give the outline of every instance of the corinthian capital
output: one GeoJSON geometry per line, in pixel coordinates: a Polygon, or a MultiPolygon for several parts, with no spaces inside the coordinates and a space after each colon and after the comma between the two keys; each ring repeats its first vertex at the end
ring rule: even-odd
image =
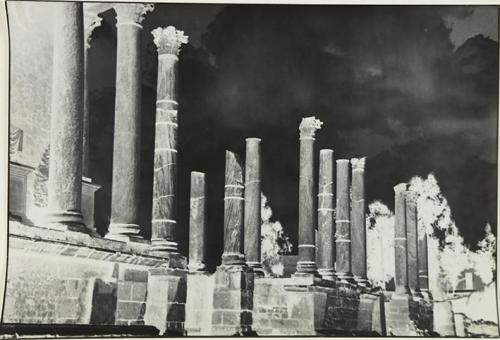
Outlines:
{"type": "Polygon", "coordinates": [[[151,32],[154,37],[154,42],[157,47],[158,53],[159,55],[164,54],[171,54],[177,56],[180,50],[181,45],[188,42],[188,36],[185,36],[183,31],[178,30],[173,26],[169,26],[165,28],[159,27],[155,29],[151,32]]]}
{"type": "Polygon", "coordinates": [[[122,25],[126,24],[138,26],[142,28],[141,24],[145,18],[146,14],[154,10],[154,4],[145,4],[123,3],[118,3],[113,6],[117,15],[117,25],[122,25]]]}
{"type": "Polygon", "coordinates": [[[309,117],[303,118],[301,122],[299,127],[300,135],[300,139],[314,139],[316,131],[320,129],[323,123],[318,119],[317,119],[313,116],[309,117]]]}
{"type": "Polygon", "coordinates": [[[84,12],[84,26],[85,40],[85,44],[86,48],[90,48],[91,35],[92,35],[93,30],[101,25],[102,18],[97,15],[96,13],[88,12],[84,12]]]}
{"type": "Polygon", "coordinates": [[[352,158],[351,160],[352,170],[354,171],[358,170],[359,171],[365,171],[366,157],[361,157],[363,158],[352,158]]]}
{"type": "Polygon", "coordinates": [[[417,205],[418,193],[412,190],[409,190],[405,192],[405,199],[406,203],[412,205],[417,205]]]}

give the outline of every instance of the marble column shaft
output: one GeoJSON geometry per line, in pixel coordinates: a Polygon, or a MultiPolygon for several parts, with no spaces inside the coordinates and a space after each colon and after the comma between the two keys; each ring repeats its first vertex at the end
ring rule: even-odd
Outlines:
{"type": "Polygon", "coordinates": [[[140,150],[141,128],[141,62],[140,58],[141,44],[140,36],[142,28],[141,23],[146,12],[153,8],[146,5],[121,3],[114,6],[117,14],[117,45],[115,117],[113,155],[112,191],[111,206],[111,219],[109,231],[106,237],[124,241],[130,240],[130,236],[138,237],[140,230],[138,223],[139,216],[140,182],[140,150]]]}
{"type": "Polygon", "coordinates": [[[350,205],[350,191],[349,160],[345,159],[340,159],[336,161],[337,168],[336,203],[336,270],[339,278],[344,279],[352,278],[351,246],[350,205]]]}
{"type": "Polygon", "coordinates": [[[406,207],[404,194],[407,187],[407,183],[400,183],[394,187],[395,195],[395,279],[396,293],[401,294],[408,293],[408,277],[407,254],[406,211],[406,207]]]}
{"type": "Polygon", "coordinates": [[[45,222],[48,227],[61,227],[80,231],[89,232],[84,224],[81,212],[82,176],[82,137],[83,115],[84,73],[83,10],[81,2],[57,2],[52,4],[54,17],[54,32],[51,117],[50,134],[50,169],[48,183],[48,212],[45,222]]]}
{"type": "Polygon", "coordinates": [[[171,25],[166,28],[158,28],[152,31],[158,52],[158,73],[157,90],[155,136],[153,190],[152,223],[152,247],[154,251],[177,251],[178,245],[176,238],[177,212],[177,132],[178,128],[177,117],[178,110],[177,93],[177,70],[178,56],[181,44],[186,43],[188,38],[171,25]]]}
{"type": "Polygon", "coordinates": [[[300,157],[299,180],[299,219],[298,223],[299,239],[298,252],[297,273],[315,273],[317,269],[315,258],[315,241],[314,190],[314,138],[316,130],[320,128],[322,123],[314,117],[308,117],[303,119],[299,127],[300,135],[300,157]]]}
{"type": "Polygon", "coordinates": [[[406,191],[405,194],[406,214],[407,236],[407,254],[408,276],[408,285],[413,294],[418,290],[418,229],[417,224],[418,220],[417,211],[417,193],[413,191],[406,191]]]}
{"type": "Polygon", "coordinates": [[[355,278],[358,280],[366,281],[367,277],[367,254],[366,249],[367,245],[366,240],[365,193],[365,166],[366,158],[355,159],[356,158],[351,159],[352,169],[352,205],[351,228],[352,272],[355,278]]]}
{"type": "Polygon", "coordinates": [[[205,178],[205,174],[200,172],[191,172],[191,184],[190,207],[189,234],[189,270],[192,272],[202,272],[206,270],[206,255],[207,225],[206,214],[207,216],[206,206],[207,184],[205,178]]]}
{"type": "Polygon", "coordinates": [[[420,292],[425,292],[429,290],[428,266],[428,255],[427,234],[423,232],[423,235],[418,235],[418,274],[419,284],[418,284],[420,292]]]}
{"type": "Polygon", "coordinates": [[[335,253],[335,238],[334,215],[334,183],[333,179],[334,167],[334,152],[330,149],[320,150],[319,168],[318,189],[318,253],[318,271],[323,278],[332,280],[334,277],[335,253]]]}
{"type": "Polygon", "coordinates": [[[224,213],[224,251],[222,257],[222,265],[241,265],[245,264],[245,259],[243,253],[243,229],[244,197],[244,170],[241,162],[238,156],[234,152],[226,151],[225,178],[224,213]]]}
{"type": "Polygon", "coordinates": [[[244,195],[245,199],[244,212],[244,251],[246,262],[248,266],[258,270],[262,268],[261,263],[261,173],[261,151],[260,144],[261,140],[258,138],[246,138],[246,145],[245,172],[245,188],[244,195]]]}

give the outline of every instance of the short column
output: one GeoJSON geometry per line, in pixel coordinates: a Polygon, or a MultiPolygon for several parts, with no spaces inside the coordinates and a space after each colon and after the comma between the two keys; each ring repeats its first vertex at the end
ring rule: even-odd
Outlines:
{"type": "Polygon", "coordinates": [[[141,23],[144,19],[145,14],[153,9],[153,5],[119,3],[114,6],[117,17],[117,50],[115,112],[114,133],[111,214],[110,224],[106,238],[124,241],[139,237],[140,228],[138,224],[139,212],[140,175],[141,103],[141,43],[140,39],[142,27],[141,23]]]}
{"type": "Polygon", "coordinates": [[[246,138],[246,145],[245,170],[245,187],[244,196],[245,200],[244,211],[244,252],[247,265],[252,268],[258,276],[264,276],[264,272],[261,263],[261,179],[260,144],[261,140],[258,138],[246,138]]]}
{"type": "Polygon", "coordinates": [[[206,272],[206,242],[207,236],[206,231],[206,200],[207,186],[204,173],[200,172],[191,172],[191,187],[190,208],[189,231],[189,272],[206,272]]]}
{"type": "Polygon", "coordinates": [[[243,253],[243,224],[244,202],[244,172],[243,167],[239,158],[235,153],[226,150],[225,179],[224,214],[224,251],[222,257],[222,265],[241,265],[245,264],[245,259],[243,253]]]}
{"type": "Polygon", "coordinates": [[[352,171],[352,202],[351,231],[352,270],[355,280],[361,285],[368,285],[367,272],[366,231],[365,198],[365,166],[366,158],[355,158],[351,159],[352,171]]]}
{"type": "Polygon", "coordinates": [[[336,161],[337,168],[336,203],[336,270],[338,278],[344,281],[351,281],[353,278],[352,274],[351,251],[351,238],[350,215],[350,201],[349,166],[349,160],[345,159],[340,159],[336,161]]]}
{"type": "Polygon", "coordinates": [[[418,194],[413,191],[405,191],[406,217],[406,223],[407,229],[406,231],[407,243],[408,286],[413,294],[418,290],[418,235],[417,224],[418,220],[417,213],[417,202],[418,194]]]}
{"type": "Polygon", "coordinates": [[[158,74],[157,89],[155,135],[152,211],[152,232],[151,243],[153,252],[178,251],[178,244],[176,237],[177,215],[177,136],[178,124],[177,116],[178,112],[177,91],[177,63],[181,45],[187,43],[187,38],[182,31],[177,30],[172,25],[165,28],[156,28],[152,32],[158,53],[158,74]]]}
{"type": "Polygon", "coordinates": [[[407,183],[400,183],[394,187],[395,195],[395,278],[396,294],[402,294],[409,293],[408,286],[407,248],[406,225],[406,211],[404,194],[407,187],[407,183]]]}
{"type": "Polygon", "coordinates": [[[299,127],[300,135],[300,158],[299,181],[299,218],[298,225],[299,235],[297,273],[302,274],[311,274],[316,273],[317,268],[315,260],[315,246],[314,203],[314,144],[316,131],[321,128],[322,122],[314,117],[303,118],[299,127]]]}
{"type": "Polygon", "coordinates": [[[85,226],[81,212],[82,178],[82,141],[84,85],[83,81],[84,69],[83,14],[82,2],[56,2],[52,4],[54,22],[53,31],[54,35],[53,56],[51,122],[50,129],[50,153],[48,187],[48,207],[44,222],[47,227],[85,232],[90,232],[85,226]]]}
{"type": "Polygon", "coordinates": [[[334,266],[335,260],[335,256],[334,204],[334,184],[333,179],[334,165],[334,152],[330,149],[320,150],[319,168],[318,189],[318,246],[317,251],[319,252],[318,257],[318,272],[324,279],[331,280],[335,278],[334,266]]]}

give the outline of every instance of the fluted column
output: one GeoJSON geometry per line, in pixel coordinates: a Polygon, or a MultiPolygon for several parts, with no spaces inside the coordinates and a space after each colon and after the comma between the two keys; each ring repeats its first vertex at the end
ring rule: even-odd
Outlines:
{"type": "Polygon", "coordinates": [[[177,210],[177,131],[178,127],[177,120],[178,107],[177,96],[177,71],[178,55],[182,44],[187,43],[187,38],[182,31],[177,30],[172,25],[165,28],[156,28],[152,32],[158,52],[158,74],[157,89],[154,161],[152,221],[152,245],[153,251],[161,252],[170,251],[177,251],[178,245],[176,238],[177,210]]]}
{"type": "Polygon", "coordinates": [[[300,158],[299,181],[299,219],[298,223],[299,235],[297,273],[315,273],[317,269],[315,258],[315,236],[314,213],[314,143],[316,130],[321,128],[322,122],[314,117],[303,118],[299,127],[300,135],[300,158]]]}
{"type": "Polygon", "coordinates": [[[190,207],[189,234],[189,272],[202,272],[206,270],[206,238],[207,240],[206,202],[207,186],[204,173],[200,172],[191,172],[191,184],[190,207]]]}
{"type": "Polygon", "coordinates": [[[334,185],[333,179],[334,167],[334,152],[330,149],[324,149],[320,151],[319,167],[318,190],[318,239],[317,245],[318,257],[318,273],[325,279],[334,280],[335,247],[334,211],[334,195],[333,191],[334,185]]]}
{"type": "Polygon", "coordinates": [[[89,172],[90,146],[90,115],[89,86],[88,82],[89,78],[88,63],[88,49],[90,48],[91,36],[94,29],[101,25],[102,18],[97,15],[97,13],[87,12],[84,12],[84,37],[85,41],[84,56],[84,105],[83,128],[83,149],[82,172],[83,176],[90,177],[89,172]]]}
{"type": "Polygon", "coordinates": [[[351,234],[352,240],[351,244],[352,254],[352,270],[354,277],[359,284],[364,285],[368,285],[367,274],[367,253],[366,249],[367,245],[366,240],[365,193],[365,166],[366,158],[355,158],[351,159],[352,171],[352,205],[351,228],[351,234]]]}
{"type": "Polygon", "coordinates": [[[348,281],[352,280],[351,243],[350,198],[349,159],[340,159],[336,161],[337,167],[336,206],[336,270],[339,279],[348,281]]]}
{"type": "Polygon", "coordinates": [[[406,214],[407,236],[407,254],[408,276],[408,285],[412,293],[415,293],[418,289],[418,244],[417,215],[417,202],[418,194],[413,191],[406,191],[405,194],[406,214]]]}
{"type": "Polygon", "coordinates": [[[83,113],[84,77],[83,7],[81,2],[54,2],[53,7],[53,29],[54,35],[53,56],[52,91],[50,137],[50,157],[48,185],[48,212],[43,223],[49,227],[67,229],[85,232],[89,231],[84,224],[81,212],[82,174],[82,135],[83,113]]]}
{"type": "Polygon", "coordinates": [[[396,293],[401,294],[408,293],[408,278],[407,255],[406,214],[405,199],[404,195],[407,187],[407,183],[400,183],[394,187],[395,195],[395,279],[396,293]]]}
{"type": "Polygon", "coordinates": [[[246,138],[246,145],[245,170],[245,188],[244,195],[245,199],[244,212],[244,252],[247,265],[253,269],[260,276],[264,275],[261,263],[261,179],[260,144],[261,140],[258,138],[246,138]]]}
{"type": "Polygon", "coordinates": [[[243,254],[243,229],[244,197],[244,172],[243,167],[239,158],[235,153],[226,150],[225,179],[224,214],[224,251],[222,257],[222,265],[241,265],[245,264],[245,258],[243,254]]]}
{"type": "Polygon", "coordinates": [[[153,5],[119,3],[114,6],[117,17],[117,55],[116,78],[115,114],[113,157],[112,192],[111,205],[111,219],[107,238],[125,241],[129,241],[131,237],[138,237],[140,230],[138,223],[139,212],[140,150],[141,98],[141,70],[140,51],[141,45],[140,36],[142,28],[141,23],[144,19],[145,14],[153,9],[153,5]]]}

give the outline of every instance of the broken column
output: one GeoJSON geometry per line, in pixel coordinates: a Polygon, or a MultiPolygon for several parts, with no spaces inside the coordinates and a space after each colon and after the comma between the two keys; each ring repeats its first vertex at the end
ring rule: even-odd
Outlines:
{"type": "Polygon", "coordinates": [[[177,251],[178,245],[176,238],[177,208],[177,131],[178,127],[177,120],[178,107],[177,96],[177,69],[178,55],[182,44],[187,43],[187,38],[182,31],[177,30],[172,25],[165,28],[156,28],[152,32],[158,53],[158,76],[157,89],[156,112],[154,162],[153,187],[152,228],[151,248],[154,252],[177,251]]]}
{"type": "Polygon", "coordinates": [[[123,241],[127,241],[139,237],[140,228],[138,223],[139,213],[140,154],[141,96],[141,63],[140,59],[142,22],[146,13],[153,9],[153,5],[118,3],[114,7],[117,17],[117,46],[115,116],[113,156],[112,192],[111,203],[111,218],[107,238],[123,241]]]}
{"type": "Polygon", "coordinates": [[[318,262],[318,271],[322,278],[329,280],[333,280],[335,276],[334,267],[335,260],[334,227],[334,214],[333,201],[334,197],[333,188],[333,176],[334,152],[330,149],[320,150],[320,156],[318,186],[318,262]]]}
{"type": "Polygon", "coordinates": [[[81,212],[82,176],[82,145],[84,73],[83,10],[81,2],[58,2],[52,4],[54,17],[54,31],[52,89],[52,98],[50,134],[50,156],[48,186],[48,212],[43,222],[47,227],[67,229],[85,232],[90,232],[84,225],[81,212]]]}
{"type": "Polygon", "coordinates": [[[206,242],[207,238],[206,229],[206,198],[207,188],[205,178],[205,174],[200,172],[191,172],[191,187],[190,208],[189,231],[189,272],[204,272],[206,269],[206,242]]]}
{"type": "Polygon", "coordinates": [[[394,187],[395,195],[395,270],[395,278],[396,294],[403,294],[408,293],[408,279],[407,256],[406,218],[405,194],[407,183],[400,183],[394,187]]]}
{"type": "Polygon", "coordinates": [[[417,213],[417,202],[418,194],[413,191],[405,191],[406,219],[406,223],[407,231],[406,229],[407,245],[407,259],[408,281],[408,285],[412,293],[416,292],[418,288],[418,243],[417,220],[418,222],[417,213]]]}
{"type": "Polygon", "coordinates": [[[352,205],[351,228],[352,272],[356,281],[361,285],[368,285],[367,272],[366,232],[365,201],[365,180],[364,178],[366,158],[362,158],[355,158],[351,159],[352,171],[352,205]]]}
{"type": "Polygon", "coordinates": [[[316,130],[321,128],[322,122],[314,117],[303,118],[299,127],[300,135],[300,158],[299,181],[299,221],[298,225],[299,233],[299,237],[297,271],[300,274],[315,273],[317,269],[315,259],[315,236],[314,213],[314,143],[316,130]]]}
{"type": "Polygon", "coordinates": [[[350,195],[349,172],[349,160],[345,159],[340,159],[336,161],[337,168],[336,203],[336,270],[338,278],[344,281],[352,281],[351,245],[350,210],[350,195]]]}
{"type": "Polygon", "coordinates": [[[253,268],[257,275],[264,276],[264,274],[261,263],[261,198],[261,174],[260,151],[260,144],[261,140],[258,138],[246,138],[246,145],[245,173],[244,206],[244,251],[246,262],[249,267],[253,268]]]}

